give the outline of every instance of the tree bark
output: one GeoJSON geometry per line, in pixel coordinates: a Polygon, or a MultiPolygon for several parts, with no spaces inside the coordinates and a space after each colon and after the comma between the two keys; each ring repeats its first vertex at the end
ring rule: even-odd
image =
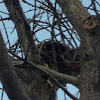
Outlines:
{"type": "MultiPolygon", "coordinates": [[[[100,64],[99,66],[100,56],[99,52],[100,50],[100,45],[99,43],[100,39],[99,34],[97,37],[96,34],[93,36],[92,36],[85,30],[83,26],[84,20],[86,20],[90,15],[83,6],[79,0],[66,0],[60,1],[62,0],[57,0],[58,3],[62,9],[66,16],[73,26],[74,28],[78,33],[81,39],[81,53],[80,51],[81,55],[81,68],[80,85],[80,90],[81,96],[80,100],[99,100],[100,98],[100,88],[97,84],[99,83],[100,64]],[[89,58],[88,60],[86,56],[90,57],[89,58]]],[[[96,30],[95,30],[95,33],[99,33],[96,30]]],[[[94,31],[90,31],[93,33],[94,31]]]]}
{"type": "Polygon", "coordinates": [[[14,70],[12,63],[10,59],[5,45],[2,37],[1,32],[0,33],[0,78],[2,85],[3,83],[4,89],[6,92],[10,100],[31,100],[26,93],[23,87],[21,87],[20,82],[20,80],[17,76],[17,75],[14,70]]]}

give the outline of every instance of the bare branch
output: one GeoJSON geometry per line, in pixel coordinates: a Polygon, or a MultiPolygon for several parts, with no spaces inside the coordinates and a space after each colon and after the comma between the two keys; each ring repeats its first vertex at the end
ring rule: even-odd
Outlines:
{"type": "Polygon", "coordinates": [[[20,5],[19,0],[15,1],[17,0],[12,0],[8,2],[7,0],[4,0],[4,2],[10,14],[10,16],[16,27],[16,29],[18,33],[19,40],[23,49],[25,56],[27,54],[27,50],[31,47],[31,49],[30,49],[28,53],[28,59],[32,60],[33,56],[34,56],[33,53],[34,52],[29,52],[33,50],[32,49],[34,47],[33,38],[29,23],[28,22],[28,21],[25,16],[20,5]]]}
{"type": "Polygon", "coordinates": [[[4,22],[1,16],[2,24],[3,24],[6,35],[8,44],[9,44],[9,48],[10,46],[10,42],[7,30],[4,22]]]}
{"type": "Polygon", "coordinates": [[[30,100],[30,99],[23,88],[21,86],[19,83],[19,80],[13,68],[12,62],[11,62],[9,57],[8,54],[7,50],[4,43],[1,33],[0,34],[0,79],[2,83],[9,98],[9,99],[14,100],[30,100]]]}
{"type": "Polygon", "coordinates": [[[34,68],[35,67],[36,68],[41,71],[42,71],[47,74],[49,73],[51,75],[59,80],[61,80],[67,83],[69,83],[73,84],[78,87],[79,87],[78,80],[77,78],[69,75],[67,75],[57,72],[56,71],[49,68],[45,67],[41,65],[37,65],[29,61],[29,65],[30,64],[33,66],[35,66],[30,68],[34,68]]]}
{"type": "Polygon", "coordinates": [[[0,12],[4,14],[9,15],[8,13],[1,11],[0,12]]]}
{"type": "Polygon", "coordinates": [[[9,20],[11,20],[11,18],[9,17],[5,18],[1,18],[0,21],[9,20]]]}

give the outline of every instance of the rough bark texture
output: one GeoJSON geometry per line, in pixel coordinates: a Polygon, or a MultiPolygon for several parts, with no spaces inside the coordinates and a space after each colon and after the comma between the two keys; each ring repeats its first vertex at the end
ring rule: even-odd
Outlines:
{"type": "MultiPolygon", "coordinates": [[[[93,35],[95,36],[91,36],[88,32],[85,31],[87,30],[84,30],[83,25],[84,20],[86,20],[90,15],[83,6],[79,0],[66,0],[60,1],[62,0],[57,0],[57,1],[61,7],[66,16],[69,20],[73,26],[79,34],[81,39],[81,73],[80,86],[81,86],[80,88],[81,96],[80,100],[99,100],[100,98],[100,91],[97,91],[100,89],[97,85],[98,83],[100,70],[99,69],[100,65],[99,67],[99,60],[100,58],[99,59],[100,44],[99,45],[100,38],[99,40],[100,37],[95,34],[93,35]],[[87,59],[86,59],[86,55],[91,58],[87,59]]],[[[95,33],[99,32],[95,30],[95,33]]]]}
{"type": "Polygon", "coordinates": [[[10,100],[30,100],[30,99],[23,88],[22,88],[20,84],[20,80],[18,79],[17,75],[14,70],[12,63],[8,55],[8,53],[6,49],[6,47],[3,40],[1,33],[0,34],[0,79],[2,83],[4,86],[4,88],[10,100]]]}

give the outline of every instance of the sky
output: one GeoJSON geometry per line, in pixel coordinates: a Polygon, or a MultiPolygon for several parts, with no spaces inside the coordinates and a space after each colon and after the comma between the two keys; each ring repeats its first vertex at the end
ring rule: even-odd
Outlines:
{"type": "MultiPolygon", "coordinates": [[[[12,21],[5,21],[7,30],[10,35],[9,34],[10,37],[8,38],[12,38],[10,40],[11,43],[15,43],[17,38],[17,34],[15,29],[14,32],[14,34],[10,34],[12,31],[14,27],[14,25],[12,21]]],[[[50,35],[47,31],[46,33],[44,29],[41,33],[41,31],[37,33],[37,36],[39,39],[41,41],[45,39],[49,39],[47,38],[51,36],[50,35]]],[[[68,98],[70,97],[67,96],[64,97],[64,93],[60,88],[57,93],[58,95],[58,100],[64,100],[65,97],[66,97],[66,100],[72,100],[68,98]]],[[[72,93],[77,95],[76,96],[78,95],[76,94],[79,90],[70,84],[69,84],[65,87],[72,93]]],[[[7,37],[6,37],[4,28],[1,22],[0,23],[0,29],[2,32],[2,34],[5,40],[6,43],[7,41],[7,37]]],[[[32,9],[32,7],[30,7],[23,3],[21,3],[23,7],[23,10],[26,11],[30,9],[32,9]]],[[[0,4],[0,11],[8,12],[4,4],[0,4]]],[[[84,4],[87,8],[90,4],[90,0],[83,0],[82,4],[83,2],[83,6],[84,4]]],[[[29,12],[31,13],[26,13],[27,18],[32,18],[33,12],[29,12]]],[[[0,13],[0,16],[4,17],[3,18],[7,17],[7,15],[2,13],[0,13]]],[[[8,100],[6,93],[4,93],[4,97],[3,100],[8,100]]],[[[93,16],[95,13],[93,11],[89,10],[89,11],[93,16]]],[[[27,0],[28,2],[33,3],[33,0],[27,0]]],[[[0,89],[0,97],[2,93],[2,92],[0,89]]],[[[43,18],[44,18],[47,16],[44,14],[43,18]]],[[[0,82],[0,87],[2,87],[1,83],[0,82]]],[[[2,0],[0,0],[1,3],[2,0]]],[[[53,0],[52,1],[53,3],[53,0]]],[[[99,7],[98,8],[99,10],[99,7]]],[[[79,98],[79,95],[78,96],[79,98]]]]}

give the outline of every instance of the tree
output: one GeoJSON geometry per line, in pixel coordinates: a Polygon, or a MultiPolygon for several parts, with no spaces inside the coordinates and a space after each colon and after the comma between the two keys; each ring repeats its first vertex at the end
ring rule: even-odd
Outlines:
{"type": "Polygon", "coordinates": [[[57,0],[53,4],[51,0],[34,0],[33,4],[28,1],[24,0],[20,1],[21,0],[3,0],[0,4],[4,3],[9,13],[2,11],[0,11],[8,16],[4,18],[2,15],[0,20],[4,28],[6,34],[7,40],[5,40],[6,46],[2,37],[2,30],[0,33],[0,79],[4,87],[4,89],[8,96],[10,100],[56,100],[56,93],[59,87],[69,96],[74,100],[78,100],[78,98],[73,95],[66,90],[65,85],[69,83],[79,88],[80,92],[80,100],[99,100],[100,96],[100,88],[99,84],[100,80],[100,56],[99,52],[100,50],[99,43],[100,39],[99,36],[100,22],[99,11],[96,7],[100,6],[99,2],[95,0],[91,0],[91,4],[86,8],[82,5],[82,1],[76,0],[57,0]],[[37,38],[37,34],[41,35],[39,34],[45,30],[44,34],[49,33],[50,38],[41,41],[37,38]],[[8,20],[13,22],[14,26],[11,34],[6,27],[6,24],[8,20]],[[11,43],[11,38],[8,37],[12,34],[16,34],[14,33],[15,29],[17,32],[16,43],[11,43]],[[25,12],[23,8],[22,3],[24,3],[28,6],[33,8],[25,12]],[[32,11],[32,18],[26,18],[25,14],[32,11]],[[96,14],[95,16],[91,16],[87,10],[93,10],[96,14]],[[42,18],[45,16],[46,20],[42,18]],[[61,8],[60,10],[59,5],[61,8]]]}

